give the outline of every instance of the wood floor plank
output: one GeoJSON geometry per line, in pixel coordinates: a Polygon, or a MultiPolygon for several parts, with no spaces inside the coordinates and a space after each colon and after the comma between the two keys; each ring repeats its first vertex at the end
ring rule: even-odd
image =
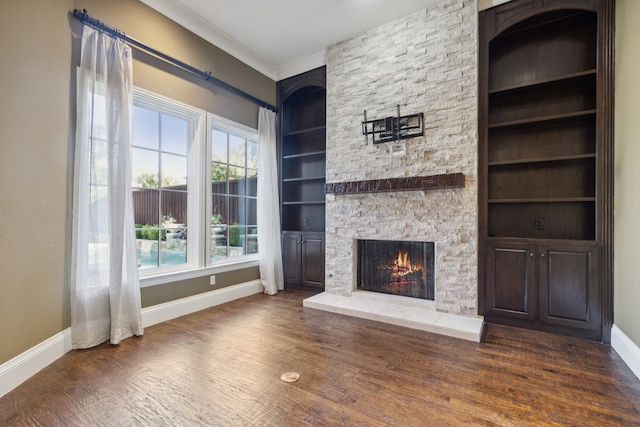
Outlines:
{"type": "Polygon", "coordinates": [[[104,344],[92,349],[70,352],[0,399],[0,425],[6,426],[404,426],[640,426],[640,382],[609,346],[587,341],[490,324],[483,344],[302,307],[303,292],[286,291],[276,296],[256,295],[146,328],[144,337],[127,339],[117,346],[104,344]],[[287,384],[278,378],[286,371],[300,372],[300,381],[287,384]]]}

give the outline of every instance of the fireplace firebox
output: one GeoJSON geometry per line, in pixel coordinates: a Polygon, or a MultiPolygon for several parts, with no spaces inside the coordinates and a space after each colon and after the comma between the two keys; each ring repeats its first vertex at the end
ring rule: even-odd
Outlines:
{"type": "Polygon", "coordinates": [[[424,299],[434,300],[434,242],[376,240],[357,240],[357,289],[424,299]]]}

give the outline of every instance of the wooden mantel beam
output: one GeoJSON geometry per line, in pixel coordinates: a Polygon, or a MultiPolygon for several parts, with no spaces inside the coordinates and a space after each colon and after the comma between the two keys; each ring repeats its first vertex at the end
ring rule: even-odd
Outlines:
{"type": "Polygon", "coordinates": [[[399,178],[378,179],[372,180],[329,183],[325,183],[325,194],[349,194],[366,193],[389,192],[405,191],[428,190],[459,188],[465,188],[465,177],[463,173],[454,173],[452,174],[445,174],[426,176],[399,178]]]}

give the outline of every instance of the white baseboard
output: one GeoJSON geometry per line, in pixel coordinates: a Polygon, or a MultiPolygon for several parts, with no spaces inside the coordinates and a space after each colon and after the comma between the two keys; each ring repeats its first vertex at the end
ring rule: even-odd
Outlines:
{"type": "Polygon", "coordinates": [[[611,344],[613,348],[620,356],[636,376],[640,380],[640,348],[621,330],[614,324],[611,331],[611,344]]]}
{"type": "Polygon", "coordinates": [[[156,324],[211,307],[255,294],[265,292],[260,280],[252,281],[192,296],[169,302],[148,307],[142,310],[143,326],[148,327],[156,324]]]}
{"type": "MultiPolygon", "coordinates": [[[[5,363],[0,366],[0,397],[5,395],[33,375],[71,350],[71,330],[68,328],[35,346],[5,363]]],[[[249,282],[220,289],[162,304],[149,307],[142,310],[143,325],[146,327],[237,299],[264,292],[260,279],[249,282]]]]}
{"type": "Polygon", "coordinates": [[[30,377],[66,353],[71,350],[71,332],[69,327],[61,332],[40,343],[28,350],[5,363],[0,366],[0,397],[9,392],[30,377]]]}

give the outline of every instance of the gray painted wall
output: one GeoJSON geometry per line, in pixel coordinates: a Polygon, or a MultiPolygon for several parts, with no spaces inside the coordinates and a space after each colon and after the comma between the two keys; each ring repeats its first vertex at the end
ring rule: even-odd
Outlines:
{"type": "Polygon", "coordinates": [[[640,51],[636,42],[640,39],[640,2],[636,0],[617,0],[616,9],[616,69],[615,110],[615,177],[614,250],[614,323],[640,348],[640,273],[638,269],[640,262],[640,191],[638,186],[640,182],[640,104],[640,51]]]}

